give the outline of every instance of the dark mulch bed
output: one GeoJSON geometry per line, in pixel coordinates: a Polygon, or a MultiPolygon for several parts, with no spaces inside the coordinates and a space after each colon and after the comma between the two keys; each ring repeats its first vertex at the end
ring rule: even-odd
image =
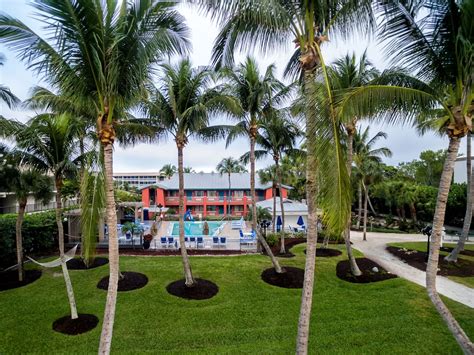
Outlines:
{"type": "Polygon", "coordinates": [[[193,287],[187,287],[185,284],[185,279],[178,280],[167,285],[166,289],[170,294],[184,299],[201,300],[208,299],[213,297],[217,294],[219,290],[218,286],[214,283],[208,280],[197,278],[193,287]]]}
{"type": "MultiPolygon", "coordinates": [[[[317,248],[316,251],[316,257],[334,257],[338,256],[342,254],[342,252],[338,250],[329,248],[317,248]]],[[[305,255],[306,253],[306,248],[304,251],[305,255]]]]}
{"type": "Polygon", "coordinates": [[[22,282],[18,281],[18,270],[13,270],[9,271],[0,273],[0,291],[12,289],[24,286],[29,284],[35,281],[41,277],[42,273],[40,270],[28,270],[24,271],[24,278],[22,282]]]}
{"type": "Polygon", "coordinates": [[[270,268],[263,271],[261,275],[262,280],[269,284],[280,287],[285,288],[302,288],[304,279],[304,269],[287,266],[281,266],[286,271],[280,274],[276,273],[274,268],[270,268]]]}
{"type": "MultiPolygon", "coordinates": [[[[119,249],[120,255],[132,255],[163,256],[181,256],[181,252],[180,249],[161,249],[145,250],[136,248],[138,249],[119,249]]],[[[231,255],[248,254],[248,251],[232,250],[224,250],[201,249],[192,249],[188,248],[187,251],[188,255],[231,255]]],[[[107,254],[107,249],[99,249],[97,253],[103,254],[107,254]]]]}
{"type": "Polygon", "coordinates": [[[99,319],[95,315],[89,314],[78,314],[78,318],[73,320],[70,315],[61,318],[54,321],[53,326],[53,330],[65,334],[72,335],[76,335],[84,333],[89,331],[93,329],[98,325],[99,319]]]}
{"type": "Polygon", "coordinates": [[[273,255],[277,256],[275,257],[290,258],[295,257],[295,254],[292,253],[288,251],[285,253],[281,253],[279,252],[273,255]]]}
{"type": "Polygon", "coordinates": [[[79,258],[75,258],[68,261],[67,264],[68,269],[73,270],[84,270],[96,268],[105,265],[109,262],[108,258],[100,257],[95,257],[93,263],[87,267],[83,259],[79,258]]]}
{"type": "MultiPolygon", "coordinates": [[[[464,250],[459,253],[462,255],[470,256],[474,257],[474,250],[464,250]]],[[[440,250],[443,251],[448,252],[448,253],[452,252],[454,248],[450,247],[441,247],[440,250]]]]}
{"type": "MultiPolygon", "coordinates": [[[[123,278],[119,278],[118,287],[118,291],[129,291],[142,288],[149,282],[147,276],[141,273],[133,272],[122,272],[123,278]]],[[[97,288],[105,290],[109,289],[108,288],[109,280],[109,276],[105,276],[107,277],[102,278],[97,285],[97,288]]]]}
{"type": "MultiPolygon", "coordinates": [[[[444,276],[451,276],[470,277],[474,276],[474,261],[459,258],[457,263],[448,262],[444,260],[444,256],[440,255],[438,267],[440,269],[437,274],[444,276]]],[[[398,257],[409,265],[414,267],[425,272],[427,265],[425,261],[426,257],[426,252],[405,249],[400,247],[388,246],[387,249],[390,253],[398,257]]]]}
{"type": "MultiPolygon", "coordinates": [[[[342,240],[330,240],[329,239],[328,244],[337,244],[335,245],[345,244],[345,243],[344,239],[340,239],[342,240]]],[[[318,237],[317,242],[319,243],[323,243],[324,241],[324,237],[318,237]]]]}
{"type": "Polygon", "coordinates": [[[352,275],[350,268],[349,261],[345,260],[339,262],[336,267],[336,275],[341,279],[349,282],[356,283],[369,283],[383,281],[388,279],[397,278],[397,276],[388,272],[382,267],[375,262],[369,259],[365,258],[356,258],[357,264],[363,275],[357,276],[352,275]],[[375,267],[378,268],[378,272],[374,272],[372,269],[375,267]]]}
{"type": "MultiPolygon", "coordinates": [[[[299,244],[306,243],[306,238],[285,238],[285,247],[286,253],[281,255],[280,251],[281,239],[279,239],[277,243],[271,247],[272,253],[276,256],[280,257],[289,258],[294,257],[295,255],[289,251],[292,247],[299,244]]],[[[263,250],[262,254],[267,255],[266,251],[264,250],[263,250]]]]}

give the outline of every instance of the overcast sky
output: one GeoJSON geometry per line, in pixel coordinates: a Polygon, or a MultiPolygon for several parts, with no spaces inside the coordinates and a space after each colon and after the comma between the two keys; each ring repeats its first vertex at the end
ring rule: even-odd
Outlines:
{"type": "MultiPolygon", "coordinates": [[[[421,151],[429,149],[435,150],[447,148],[447,141],[431,134],[420,137],[416,135],[410,127],[371,125],[371,131],[373,135],[380,130],[387,132],[389,138],[379,144],[390,148],[394,154],[391,159],[384,159],[386,163],[395,165],[403,161],[409,161],[418,157],[421,151]]],[[[114,171],[119,172],[150,171],[158,171],[163,165],[168,163],[177,164],[177,152],[174,143],[170,141],[154,145],[142,144],[125,150],[119,147],[115,147],[114,164],[114,171]]],[[[212,171],[221,159],[229,156],[238,157],[247,151],[248,143],[243,139],[236,142],[226,150],[224,142],[212,144],[207,144],[191,141],[185,150],[184,156],[185,166],[191,166],[197,171],[212,171]]],[[[191,55],[192,62],[196,66],[209,64],[213,41],[217,33],[217,27],[206,17],[197,13],[195,9],[183,6],[179,9],[186,19],[192,35],[192,43],[193,47],[191,55]]],[[[27,99],[30,87],[41,84],[37,77],[26,68],[24,64],[16,59],[14,54],[0,44],[0,52],[6,56],[6,63],[0,69],[0,83],[7,86],[21,99],[27,99]]],[[[383,57],[381,47],[373,40],[355,38],[345,42],[331,42],[323,47],[323,54],[328,63],[349,52],[360,54],[367,48],[369,58],[380,71],[387,67],[388,63],[383,57]]],[[[33,16],[32,7],[28,5],[29,0],[0,0],[0,10],[19,19],[37,31],[41,31],[41,25],[33,16]]],[[[262,69],[274,62],[280,75],[293,49],[290,43],[287,48],[265,56],[261,52],[249,53],[257,58],[262,69]]],[[[0,114],[23,121],[31,117],[32,112],[9,111],[4,105],[0,110],[0,114]]],[[[258,169],[267,165],[270,161],[262,161],[257,164],[258,169]]],[[[246,53],[237,56],[237,60],[242,60],[246,53]]]]}

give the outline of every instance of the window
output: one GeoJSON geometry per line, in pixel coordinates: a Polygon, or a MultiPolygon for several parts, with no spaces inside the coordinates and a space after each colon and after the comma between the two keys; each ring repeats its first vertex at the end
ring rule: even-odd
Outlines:
{"type": "Polygon", "coordinates": [[[168,194],[169,197],[178,197],[179,195],[179,191],[173,190],[174,191],[169,191],[168,194]]]}
{"type": "Polygon", "coordinates": [[[204,191],[195,191],[194,194],[195,197],[203,197],[204,195],[204,191]]]}
{"type": "Polygon", "coordinates": [[[236,190],[238,191],[234,191],[233,196],[239,198],[243,198],[244,196],[244,191],[240,190],[236,190]]]}
{"type": "Polygon", "coordinates": [[[217,197],[218,195],[217,191],[208,191],[207,194],[208,197],[217,197]]]}
{"type": "Polygon", "coordinates": [[[207,210],[210,212],[216,212],[217,210],[217,206],[207,206],[207,210]]]}
{"type": "Polygon", "coordinates": [[[198,213],[203,213],[204,209],[203,206],[195,206],[195,212],[198,213]]]}
{"type": "Polygon", "coordinates": [[[234,209],[235,212],[243,212],[244,208],[243,206],[235,206],[234,209]]]}

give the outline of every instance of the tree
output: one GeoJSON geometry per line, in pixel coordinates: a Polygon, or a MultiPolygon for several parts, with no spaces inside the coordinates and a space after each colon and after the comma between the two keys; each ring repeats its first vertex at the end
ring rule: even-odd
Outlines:
{"type": "Polygon", "coordinates": [[[195,170],[191,167],[184,167],[183,170],[184,173],[195,173],[195,170]]]}
{"type": "Polygon", "coordinates": [[[474,13],[474,2],[467,0],[461,1],[435,1],[416,3],[406,2],[379,2],[384,16],[382,29],[383,37],[386,41],[386,49],[393,62],[400,63],[413,72],[427,84],[423,90],[432,95],[437,104],[431,111],[424,114],[424,118],[437,120],[449,139],[448,151],[441,176],[433,224],[432,240],[426,274],[427,292],[431,300],[461,347],[466,353],[474,352],[474,345],[454,318],[439,296],[436,290],[436,276],[438,267],[440,243],[446,208],[446,203],[452,179],[454,163],[457,156],[461,138],[471,129],[471,119],[474,112],[474,92],[473,88],[474,78],[474,24],[472,20],[474,13]]]}
{"type": "Polygon", "coordinates": [[[165,164],[160,170],[160,174],[161,174],[167,178],[170,179],[177,171],[177,167],[171,164],[165,164]]]}
{"type": "MultiPolygon", "coordinates": [[[[257,145],[260,149],[254,150],[255,159],[263,158],[269,155],[273,158],[275,165],[275,178],[279,191],[281,215],[282,222],[281,231],[281,243],[280,254],[286,254],[284,239],[285,239],[285,233],[284,231],[285,225],[284,202],[282,194],[282,172],[280,162],[283,155],[288,154],[297,154],[296,141],[302,134],[299,127],[287,116],[286,117],[283,110],[270,109],[265,115],[261,123],[256,141],[257,145]]],[[[240,158],[244,161],[248,161],[250,156],[250,151],[240,158]]],[[[273,226],[277,222],[273,219],[273,226]]]]}
{"type": "MultiPolygon", "coordinates": [[[[272,213],[272,232],[275,233],[276,229],[276,191],[277,185],[276,170],[274,164],[264,169],[257,171],[261,184],[266,184],[271,183],[272,187],[273,204],[272,213]]],[[[257,214],[258,217],[258,211],[257,214]]]]}
{"type": "Polygon", "coordinates": [[[229,157],[221,160],[216,167],[217,172],[221,175],[226,174],[228,175],[228,210],[227,212],[230,217],[231,213],[231,208],[230,204],[231,194],[231,173],[240,173],[247,172],[246,168],[236,159],[232,158],[233,157],[229,157]]]}
{"type": "Polygon", "coordinates": [[[120,121],[126,119],[124,112],[140,100],[146,84],[150,79],[153,71],[152,66],[164,56],[185,52],[188,46],[188,33],[182,17],[174,8],[176,1],[165,2],[150,0],[137,0],[133,2],[113,0],[106,1],[86,0],[79,1],[63,0],[38,0],[33,3],[39,17],[46,28],[48,36],[45,40],[20,21],[4,14],[0,15],[0,41],[18,53],[18,57],[53,86],[57,86],[64,95],[73,100],[95,108],[97,120],[97,133],[103,149],[105,176],[106,200],[106,211],[109,228],[109,256],[110,278],[99,349],[100,353],[110,353],[117,294],[119,260],[115,205],[113,187],[113,145],[120,121]]]}
{"type": "Polygon", "coordinates": [[[79,155],[76,142],[81,127],[78,121],[65,114],[61,115],[42,114],[33,118],[25,124],[15,121],[4,120],[0,123],[6,136],[8,135],[15,140],[22,159],[30,166],[44,172],[52,173],[56,190],[56,219],[58,231],[59,250],[62,270],[65,281],[71,312],[71,319],[78,318],[75,298],[73,289],[66,263],[64,251],[64,235],[62,219],[62,188],[65,177],[75,173],[79,162],[83,157],[79,155]]]}
{"type": "Polygon", "coordinates": [[[250,142],[249,163],[250,161],[250,186],[252,201],[252,228],[257,234],[258,240],[270,257],[276,272],[280,273],[284,272],[278,262],[264,238],[257,230],[256,211],[255,171],[255,147],[260,128],[265,115],[277,104],[286,98],[291,89],[275,78],[274,73],[275,66],[271,65],[267,67],[263,76],[259,71],[256,61],[250,57],[247,57],[244,63],[234,69],[224,68],[222,72],[227,80],[226,91],[237,100],[242,110],[243,114],[237,117],[240,121],[232,128],[227,138],[226,146],[228,146],[238,137],[244,136],[248,138],[250,142]]]}
{"type": "Polygon", "coordinates": [[[163,73],[158,88],[152,90],[149,101],[145,103],[145,109],[152,123],[168,134],[172,136],[176,144],[178,152],[179,198],[179,237],[185,277],[185,285],[192,288],[195,284],[184,239],[184,181],[183,152],[191,137],[207,141],[212,141],[222,137],[226,127],[218,126],[209,126],[209,121],[211,116],[226,109],[232,110],[233,100],[222,94],[216,88],[210,88],[212,72],[207,68],[194,69],[188,59],[182,59],[176,66],[166,64],[162,66],[163,73]]]}
{"type": "MultiPolygon", "coordinates": [[[[12,108],[18,105],[20,102],[19,98],[14,95],[10,90],[9,88],[1,84],[0,85],[0,101],[4,102],[9,108],[12,108]]],[[[4,66],[5,59],[4,55],[0,53],[0,66],[4,66]]]]}
{"type": "Polygon", "coordinates": [[[439,186],[440,179],[443,169],[443,165],[446,158],[446,151],[444,150],[434,151],[428,150],[420,153],[420,158],[407,163],[401,163],[399,166],[402,172],[414,179],[417,183],[437,187],[439,186]]]}

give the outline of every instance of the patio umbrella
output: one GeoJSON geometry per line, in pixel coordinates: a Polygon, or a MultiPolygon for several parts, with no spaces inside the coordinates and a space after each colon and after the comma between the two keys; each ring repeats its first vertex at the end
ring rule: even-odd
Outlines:
{"type": "Polygon", "coordinates": [[[281,230],[282,222],[281,216],[279,216],[278,215],[276,224],[277,228],[277,231],[280,231],[281,230]]]}
{"type": "Polygon", "coordinates": [[[298,217],[297,224],[300,226],[304,226],[304,224],[305,224],[302,216],[301,215],[298,217]]]}

